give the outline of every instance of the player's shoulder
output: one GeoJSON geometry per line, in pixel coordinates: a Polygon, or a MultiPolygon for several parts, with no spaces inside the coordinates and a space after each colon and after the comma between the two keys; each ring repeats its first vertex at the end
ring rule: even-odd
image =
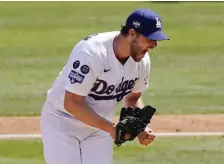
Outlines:
{"type": "Polygon", "coordinates": [[[120,32],[116,31],[112,31],[110,32],[105,32],[92,34],[88,35],[81,40],[80,40],[78,44],[76,44],[74,48],[80,51],[83,51],[87,53],[92,56],[93,55],[99,55],[97,56],[105,55],[107,51],[111,46],[111,42],[115,36],[120,32]]]}
{"type": "Polygon", "coordinates": [[[85,38],[84,37],[84,41],[83,43],[95,48],[97,48],[102,51],[106,51],[106,49],[110,49],[114,38],[118,33],[119,35],[119,31],[112,31],[110,32],[106,32],[98,33],[91,35],[90,35],[85,38]]]}
{"type": "Polygon", "coordinates": [[[144,57],[142,59],[138,64],[138,67],[139,71],[143,73],[144,72],[145,72],[149,73],[150,71],[151,64],[150,61],[150,57],[148,53],[146,53],[144,57]]]}
{"type": "Polygon", "coordinates": [[[141,59],[140,63],[143,67],[147,67],[150,66],[150,55],[147,53],[146,53],[142,60],[141,59]]]}

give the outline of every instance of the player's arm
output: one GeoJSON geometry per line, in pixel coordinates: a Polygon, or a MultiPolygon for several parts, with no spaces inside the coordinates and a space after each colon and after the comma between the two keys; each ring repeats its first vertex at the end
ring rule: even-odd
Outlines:
{"type": "Polygon", "coordinates": [[[124,103],[125,107],[133,106],[134,107],[143,108],[144,106],[144,105],[141,95],[143,93],[139,92],[141,93],[131,93],[124,97],[124,103]]]}
{"type": "Polygon", "coordinates": [[[74,50],[71,54],[65,69],[64,70],[66,76],[64,80],[65,84],[64,89],[65,89],[64,108],[72,115],[77,119],[86,124],[93,127],[100,129],[109,133],[114,138],[114,130],[113,123],[105,119],[96,113],[89,105],[84,102],[84,97],[88,95],[96,80],[102,70],[102,66],[100,58],[95,50],[95,46],[93,49],[91,46],[86,46],[80,50],[74,50]]]}
{"type": "Polygon", "coordinates": [[[111,133],[112,130],[113,132],[113,128],[114,124],[112,122],[108,121],[94,112],[94,110],[89,107],[84,101],[84,96],[82,96],[66,91],[65,96],[64,104],[64,108],[70,113],[77,119],[81,121],[86,124],[96,128],[100,129],[109,133],[111,133]]]}

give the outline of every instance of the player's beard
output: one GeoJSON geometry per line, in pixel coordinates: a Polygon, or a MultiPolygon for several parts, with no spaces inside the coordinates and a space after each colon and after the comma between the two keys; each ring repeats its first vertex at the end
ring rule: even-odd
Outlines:
{"type": "Polygon", "coordinates": [[[145,52],[141,52],[141,47],[138,45],[137,40],[138,39],[134,39],[130,44],[130,55],[134,60],[134,61],[138,62],[141,61],[141,60],[144,56],[145,52]]]}

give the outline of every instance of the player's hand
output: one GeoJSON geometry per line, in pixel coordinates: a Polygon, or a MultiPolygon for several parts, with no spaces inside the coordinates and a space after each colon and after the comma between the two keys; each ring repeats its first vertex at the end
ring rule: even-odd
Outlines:
{"type": "Polygon", "coordinates": [[[140,133],[137,137],[140,143],[141,144],[146,146],[150,144],[154,141],[155,137],[156,137],[152,130],[150,128],[146,128],[145,130],[140,133]]]}

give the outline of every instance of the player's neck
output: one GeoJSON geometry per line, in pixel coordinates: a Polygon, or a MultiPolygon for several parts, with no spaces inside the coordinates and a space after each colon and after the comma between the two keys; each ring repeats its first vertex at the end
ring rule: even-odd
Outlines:
{"type": "Polygon", "coordinates": [[[126,38],[120,34],[115,37],[113,45],[114,49],[115,55],[119,61],[123,64],[125,64],[125,63],[129,57],[130,56],[129,53],[130,55],[129,50],[129,46],[128,42],[126,38]]]}

